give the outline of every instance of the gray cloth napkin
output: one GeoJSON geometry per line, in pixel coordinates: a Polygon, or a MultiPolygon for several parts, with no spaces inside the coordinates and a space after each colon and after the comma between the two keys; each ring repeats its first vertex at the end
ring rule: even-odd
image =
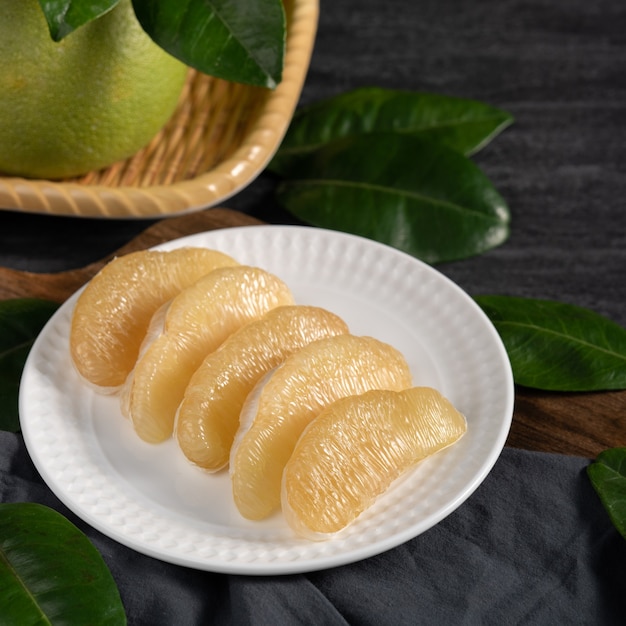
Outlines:
{"type": "Polygon", "coordinates": [[[460,508],[432,529],[396,548],[366,560],[337,568],[299,575],[260,577],[215,574],[176,566],[136,553],[94,530],[67,510],[45,485],[32,464],[20,435],[0,433],[0,502],[36,501],[59,510],[84,531],[102,554],[119,587],[130,625],[156,626],[210,624],[257,625],[303,624],[322,625],[436,625],[571,624],[608,625],[626,623],[626,542],[615,530],[586,476],[587,459],[505,448],[489,477],[460,508]]]}

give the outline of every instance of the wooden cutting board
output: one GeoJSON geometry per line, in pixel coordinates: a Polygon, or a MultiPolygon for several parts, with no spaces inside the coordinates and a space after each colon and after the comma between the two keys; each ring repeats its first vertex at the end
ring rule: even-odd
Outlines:
{"type": "Polygon", "coordinates": [[[206,211],[193,213],[156,222],[121,248],[112,252],[109,256],[79,269],[49,274],[27,272],[0,267],[0,300],[21,297],[37,297],[62,302],[88,281],[104,265],[115,256],[151,247],[187,235],[223,228],[251,225],[258,225],[263,223],[244,214],[232,210],[216,208],[206,211]]]}
{"type": "MultiPolygon", "coordinates": [[[[518,388],[516,393],[513,423],[507,442],[508,446],[538,451],[593,457],[606,448],[626,445],[626,391],[578,394],[564,393],[550,393],[518,388]]],[[[157,222],[108,257],[79,269],[52,274],[38,274],[0,267],[0,299],[35,297],[62,302],[86,282],[109,260],[114,256],[149,247],[187,235],[222,228],[261,224],[261,222],[247,215],[230,210],[217,208],[206,211],[194,213],[157,222]]]]}

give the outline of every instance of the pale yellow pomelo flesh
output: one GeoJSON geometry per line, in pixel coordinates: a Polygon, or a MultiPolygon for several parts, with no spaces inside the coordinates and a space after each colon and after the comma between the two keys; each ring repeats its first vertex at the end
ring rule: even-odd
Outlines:
{"type": "Polygon", "coordinates": [[[175,416],[191,377],[207,355],[214,351],[233,333],[247,323],[260,318],[270,310],[279,306],[293,304],[293,297],[287,285],[276,276],[262,269],[248,266],[234,266],[215,269],[178,294],[171,302],[166,312],[163,331],[144,349],[122,391],[122,406],[140,438],[151,443],[160,443],[172,435],[175,416]]]}
{"type": "Polygon", "coordinates": [[[82,377],[95,386],[106,388],[117,388],[123,383],[135,364],[140,347],[151,319],[156,310],[202,276],[219,267],[238,265],[237,261],[219,251],[196,247],[186,247],[169,251],[143,250],[117,257],[104,266],[88,284],[79,296],[72,315],[70,335],[70,350],[73,363],[82,377]]]}
{"type": "Polygon", "coordinates": [[[282,472],[302,431],[323,409],[339,398],[361,393],[371,389],[404,389],[413,385],[410,369],[402,354],[392,346],[373,338],[348,335],[338,335],[309,344],[291,356],[251,393],[242,410],[241,424],[231,450],[230,469],[234,500],[241,515],[252,520],[263,519],[279,508],[282,472]]]}
{"type": "Polygon", "coordinates": [[[259,320],[247,324],[228,338],[218,349],[207,357],[192,376],[177,414],[175,431],[181,450],[192,463],[210,471],[216,471],[227,465],[233,440],[239,425],[239,416],[246,397],[261,378],[289,356],[313,341],[326,337],[348,333],[348,327],[341,318],[327,310],[315,306],[294,305],[279,307],[270,311],[259,320]]]}
{"type": "Polygon", "coordinates": [[[339,400],[324,411],[311,423],[300,437],[284,470],[282,488],[282,509],[288,524],[299,534],[311,539],[323,539],[347,527],[403,474],[427,457],[457,442],[467,430],[466,418],[438,391],[425,387],[415,387],[399,392],[378,390],[339,400]]]}

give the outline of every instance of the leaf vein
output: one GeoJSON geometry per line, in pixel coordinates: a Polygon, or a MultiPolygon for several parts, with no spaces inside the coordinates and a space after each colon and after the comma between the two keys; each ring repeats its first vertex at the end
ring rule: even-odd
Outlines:
{"type": "Polygon", "coordinates": [[[423,201],[452,210],[460,214],[471,214],[490,221],[504,222],[496,215],[490,214],[451,202],[406,189],[391,188],[380,185],[355,181],[344,181],[332,179],[302,179],[298,181],[292,181],[285,183],[285,186],[310,185],[324,185],[349,188],[356,188],[371,191],[377,191],[389,195],[401,195],[423,201]]]}
{"type": "Polygon", "coordinates": [[[553,335],[579,344],[588,348],[593,349],[626,361],[626,355],[603,347],[597,344],[585,340],[578,337],[534,324],[530,323],[516,322],[497,322],[497,325],[501,328],[505,327],[524,328],[540,333],[553,335]]]}

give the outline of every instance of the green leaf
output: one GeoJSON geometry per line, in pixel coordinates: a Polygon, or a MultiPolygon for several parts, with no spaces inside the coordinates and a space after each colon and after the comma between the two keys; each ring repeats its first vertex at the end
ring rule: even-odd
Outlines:
{"type": "Polygon", "coordinates": [[[445,145],[467,155],[477,151],[513,122],[512,116],[506,112],[477,101],[436,94],[393,90],[374,87],[354,90],[302,108],[297,111],[277,154],[269,166],[271,170],[280,173],[287,173],[293,161],[337,139],[363,134],[388,131],[416,136],[445,145]]]}
{"type": "Polygon", "coordinates": [[[103,624],[118,625],[126,623],[124,608],[114,581],[100,554],[83,533],[59,513],[47,507],[32,503],[0,504],[0,602],[3,624],[103,624]]]}
{"type": "MultiPolygon", "coordinates": [[[[282,79],[286,40],[286,18],[282,0],[131,0],[137,18],[148,35],[159,46],[184,63],[204,73],[227,80],[274,89],[282,79]]],[[[39,0],[53,40],[59,41],[81,26],[100,17],[118,4],[119,0],[39,0]]]]}
{"type": "Polygon", "coordinates": [[[574,305],[546,300],[494,295],[475,297],[497,329],[507,350],[516,383],[524,386],[553,391],[589,391],[626,389],[626,329],[597,313],[574,305]]]}
{"type": "Polygon", "coordinates": [[[509,211],[503,199],[480,170],[469,159],[445,146],[429,142],[407,135],[388,133],[373,133],[335,141],[303,158],[290,173],[290,177],[277,187],[277,199],[287,210],[302,220],[318,226],[352,233],[382,242],[405,251],[430,263],[462,258],[481,253],[500,244],[507,238],[509,230],[509,211]]]}
{"type": "Polygon", "coordinates": [[[46,18],[51,36],[54,41],[59,41],[82,25],[99,17],[113,8],[120,0],[38,0],[46,18]]]}
{"type": "Polygon", "coordinates": [[[286,26],[284,8],[281,0],[173,0],[166,2],[162,0],[132,0],[137,18],[148,35],[162,48],[186,64],[204,73],[229,80],[273,89],[281,81],[286,37],[286,26]]]}
{"type": "Polygon", "coordinates": [[[593,486],[596,491],[612,522],[621,535],[626,539],[626,447],[608,449],[600,453],[595,461],[587,467],[587,472],[593,486]]]}
{"type": "Polygon", "coordinates": [[[15,432],[19,431],[18,404],[18,395],[20,379],[26,358],[37,335],[54,312],[58,308],[58,304],[46,300],[36,299],[13,299],[0,302],[0,429],[15,432]]]}

